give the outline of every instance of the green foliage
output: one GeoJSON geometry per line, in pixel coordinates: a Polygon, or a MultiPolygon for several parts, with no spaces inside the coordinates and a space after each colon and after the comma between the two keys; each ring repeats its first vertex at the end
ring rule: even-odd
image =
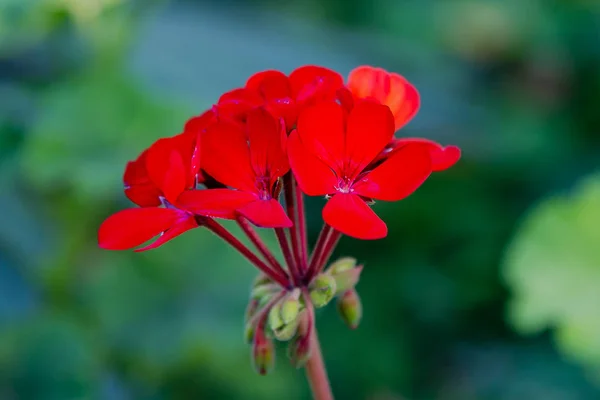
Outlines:
{"type": "MultiPolygon", "coordinates": [[[[288,71],[301,64],[318,63],[346,72],[364,62],[401,73],[417,85],[423,101],[419,114],[399,135],[425,137],[461,146],[464,157],[454,169],[434,175],[412,196],[398,203],[377,202],[373,207],[389,226],[389,238],[372,243],[343,238],[333,258],[352,256],[364,267],[358,287],[364,315],[357,330],[347,330],[332,306],[317,311],[318,331],[336,398],[344,399],[485,400],[512,399],[588,400],[598,398],[600,391],[578,365],[597,371],[600,361],[597,288],[600,283],[598,263],[599,177],[591,177],[568,194],[545,200],[515,229],[520,217],[536,201],[596,167],[600,149],[598,107],[600,56],[597,45],[598,3],[592,1],[532,0],[425,0],[419,1],[375,0],[288,2],[259,1],[215,2],[172,1],[168,8],[152,8],[162,1],[0,0],[0,381],[0,399],[138,398],[143,399],[307,399],[308,389],[301,372],[286,362],[283,344],[276,341],[278,360],[273,374],[259,378],[251,368],[249,346],[242,340],[243,314],[256,270],[207,230],[196,229],[149,253],[107,252],[97,249],[97,227],[106,216],[128,204],[122,193],[123,165],[158,137],[178,134],[187,118],[203,110],[258,69],[275,68],[288,71]],[[513,328],[526,334],[552,330],[558,347],[543,335],[515,336],[513,328]],[[566,362],[557,347],[574,360],[566,362]],[[505,324],[507,302],[511,326],[505,324]]],[[[314,244],[321,225],[322,198],[309,198],[309,242],[314,244]]],[[[273,235],[267,237],[270,248],[278,243],[273,235]]],[[[225,224],[239,237],[234,224],[225,224]]]]}
{"type": "Polygon", "coordinates": [[[504,267],[504,276],[514,295],[510,305],[509,318],[517,329],[525,333],[538,333],[548,329],[554,330],[557,343],[567,354],[591,367],[600,368],[600,320],[596,317],[600,301],[600,224],[600,176],[595,175],[578,184],[569,195],[556,196],[542,202],[527,215],[507,252],[504,267]]]}
{"type": "Polygon", "coordinates": [[[179,133],[187,116],[192,113],[156,100],[139,88],[134,79],[118,71],[102,68],[73,78],[50,91],[40,99],[40,112],[32,128],[22,156],[23,168],[28,180],[42,189],[55,187],[76,189],[77,195],[89,200],[114,190],[118,184],[114,178],[121,175],[127,161],[136,158],[140,150],[158,138],[179,133]]]}

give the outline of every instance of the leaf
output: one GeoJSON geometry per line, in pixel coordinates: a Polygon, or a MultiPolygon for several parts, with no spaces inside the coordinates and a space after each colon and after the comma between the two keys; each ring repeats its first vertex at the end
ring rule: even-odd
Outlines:
{"type": "Polygon", "coordinates": [[[600,319],[597,314],[600,300],[600,177],[596,175],[581,182],[570,195],[556,196],[544,201],[533,209],[521,225],[507,251],[503,266],[503,272],[505,280],[514,293],[508,315],[509,319],[518,331],[528,334],[537,333],[549,328],[554,329],[554,336],[559,346],[566,354],[583,363],[598,368],[600,364],[600,319]]]}

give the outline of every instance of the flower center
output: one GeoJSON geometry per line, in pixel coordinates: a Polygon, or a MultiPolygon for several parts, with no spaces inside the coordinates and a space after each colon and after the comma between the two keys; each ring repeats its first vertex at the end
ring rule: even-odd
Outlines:
{"type": "Polygon", "coordinates": [[[272,198],[269,185],[270,181],[269,177],[261,176],[263,177],[257,177],[255,183],[255,185],[257,189],[258,195],[261,200],[269,200],[272,198]]]}
{"type": "Polygon", "coordinates": [[[352,187],[352,186],[354,182],[349,177],[345,176],[342,178],[338,178],[338,182],[335,188],[338,192],[343,193],[351,193],[355,190],[352,187]]]}

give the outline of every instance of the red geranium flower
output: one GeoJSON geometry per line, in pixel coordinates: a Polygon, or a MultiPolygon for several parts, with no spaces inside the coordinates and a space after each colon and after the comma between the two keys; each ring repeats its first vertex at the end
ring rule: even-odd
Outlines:
{"type": "MultiPolygon", "coordinates": [[[[348,89],[341,89],[338,93],[338,98],[347,110],[352,108],[356,100],[365,100],[374,101],[388,106],[394,115],[395,130],[397,131],[408,123],[417,114],[420,104],[419,94],[415,87],[399,74],[390,73],[383,69],[369,66],[361,66],[350,72],[348,79],[348,89]]],[[[461,153],[459,148],[455,146],[444,147],[433,141],[417,138],[394,139],[389,145],[386,153],[381,156],[390,156],[392,152],[410,143],[418,143],[429,149],[432,160],[432,170],[436,172],[444,170],[452,166],[459,160],[461,153]]]]}
{"type": "Polygon", "coordinates": [[[372,199],[391,201],[401,200],[416,190],[431,173],[431,160],[426,147],[416,144],[403,146],[395,151],[381,163],[371,168],[372,163],[391,141],[394,133],[394,117],[387,106],[368,101],[360,101],[347,113],[340,104],[332,102],[320,103],[304,111],[299,117],[297,130],[290,135],[288,145],[291,167],[301,189],[308,195],[326,195],[331,196],[323,210],[323,218],[331,226],[344,234],[363,239],[376,239],[386,236],[388,228],[366,203],[372,199]]]}
{"type": "Polygon", "coordinates": [[[113,250],[123,250],[138,246],[158,235],[163,234],[155,242],[136,251],[143,251],[158,247],[181,233],[198,226],[193,215],[176,207],[178,197],[185,190],[195,187],[197,173],[199,169],[197,135],[181,134],[174,137],[160,139],[140,155],[137,160],[128,164],[124,176],[125,192],[132,201],[143,207],[126,209],[110,216],[100,227],[98,237],[100,247],[113,250]],[[161,203],[166,207],[158,207],[161,203]]]}
{"type": "Polygon", "coordinates": [[[206,215],[207,204],[211,204],[210,213],[221,212],[227,216],[237,212],[259,227],[288,227],[293,225],[278,200],[280,185],[278,180],[290,170],[285,148],[287,137],[284,125],[280,123],[263,108],[258,108],[248,112],[246,124],[242,126],[230,122],[222,121],[210,126],[202,136],[202,169],[219,182],[234,189],[214,189],[184,193],[180,200],[186,204],[186,208],[199,214],[206,215]]]}
{"type": "MultiPolygon", "coordinates": [[[[135,251],[143,251],[155,248],[188,230],[199,226],[195,214],[187,209],[185,201],[181,195],[187,192],[193,192],[197,185],[199,166],[199,151],[198,134],[184,133],[173,137],[159,139],[136,160],[128,164],[124,176],[126,194],[133,202],[142,207],[126,209],[116,213],[105,220],[99,230],[98,239],[100,247],[112,250],[125,250],[141,245],[156,236],[161,235],[156,241],[135,251]]],[[[203,215],[210,215],[233,219],[233,214],[219,210],[212,212],[213,205],[209,201],[202,203],[194,201],[195,210],[200,210],[203,215]]]]}
{"type": "Polygon", "coordinates": [[[309,65],[301,67],[295,70],[288,76],[279,71],[271,70],[260,72],[250,77],[244,87],[230,91],[221,96],[216,107],[220,115],[228,116],[237,121],[244,122],[247,111],[263,105],[274,117],[283,118],[287,127],[293,127],[296,123],[297,117],[301,109],[312,104],[317,101],[335,100],[337,90],[343,87],[343,78],[339,73],[323,67],[309,65]]]}

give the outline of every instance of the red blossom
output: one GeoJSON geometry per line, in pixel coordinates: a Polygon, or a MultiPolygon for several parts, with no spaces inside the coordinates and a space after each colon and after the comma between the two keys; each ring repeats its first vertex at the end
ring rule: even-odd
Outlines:
{"type": "Polygon", "coordinates": [[[309,65],[296,69],[288,76],[279,71],[271,70],[260,72],[250,77],[244,87],[230,91],[221,96],[216,107],[220,116],[224,116],[243,123],[248,111],[259,106],[264,106],[273,116],[284,119],[286,125],[289,129],[295,125],[298,115],[302,109],[318,101],[334,100],[339,89],[343,87],[343,77],[335,71],[322,67],[309,65]]]}
{"type": "Polygon", "coordinates": [[[363,99],[372,100],[389,107],[394,117],[395,130],[398,130],[408,123],[416,114],[420,105],[420,101],[419,94],[415,87],[411,84],[403,77],[396,73],[390,73],[383,69],[369,66],[361,66],[350,72],[347,85],[351,95],[341,90],[338,95],[343,104],[351,107],[353,99],[363,99]]]}
{"type": "Polygon", "coordinates": [[[278,200],[278,190],[279,180],[289,169],[285,146],[287,138],[284,126],[261,107],[249,112],[244,126],[225,121],[219,122],[210,127],[203,136],[202,167],[207,173],[218,181],[234,189],[214,189],[184,193],[180,201],[185,202],[186,208],[199,214],[206,215],[206,203],[211,205],[210,212],[214,215],[217,211],[226,215],[239,213],[259,227],[288,227],[293,225],[278,200]]]}
{"type": "Polygon", "coordinates": [[[392,141],[389,146],[389,153],[386,155],[389,156],[404,146],[411,144],[419,144],[426,147],[430,154],[432,165],[432,171],[436,172],[443,171],[451,167],[460,159],[461,151],[459,147],[453,145],[445,146],[445,147],[438,143],[427,139],[419,138],[399,138],[392,141]]]}
{"type": "Polygon", "coordinates": [[[347,235],[363,239],[376,239],[387,235],[387,226],[367,205],[366,200],[398,201],[406,197],[416,190],[431,173],[431,163],[429,152],[424,146],[416,144],[403,146],[372,169],[368,168],[391,141],[394,133],[394,117],[387,106],[368,101],[357,102],[348,114],[341,105],[334,102],[322,102],[304,111],[299,117],[297,130],[290,135],[288,145],[291,167],[301,189],[308,195],[326,195],[331,196],[323,211],[324,220],[334,228],[347,235]]]}
{"type": "MultiPolygon", "coordinates": [[[[98,237],[100,247],[112,250],[122,250],[139,246],[156,236],[161,235],[156,241],[135,251],[148,250],[159,246],[186,231],[199,225],[193,213],[186,209],[185,203],[179,200],[182,194],[195,189],[199,168],[199,154],[198,135],[188,132],[169,138],[159,139],[136,160],[128,164],[124,176],[126,195],[140,207],[123,210],[107,218],[100,227],[98,237]],[[157,207],[162,204],[165,208],[157,207]]],[[[204,209],[204,214],[209,214],[210,203],[202,204],[195,202],[196,209],[204,209]]],[[[223,216],[233,218],[233,214],[223,216]]]]}

